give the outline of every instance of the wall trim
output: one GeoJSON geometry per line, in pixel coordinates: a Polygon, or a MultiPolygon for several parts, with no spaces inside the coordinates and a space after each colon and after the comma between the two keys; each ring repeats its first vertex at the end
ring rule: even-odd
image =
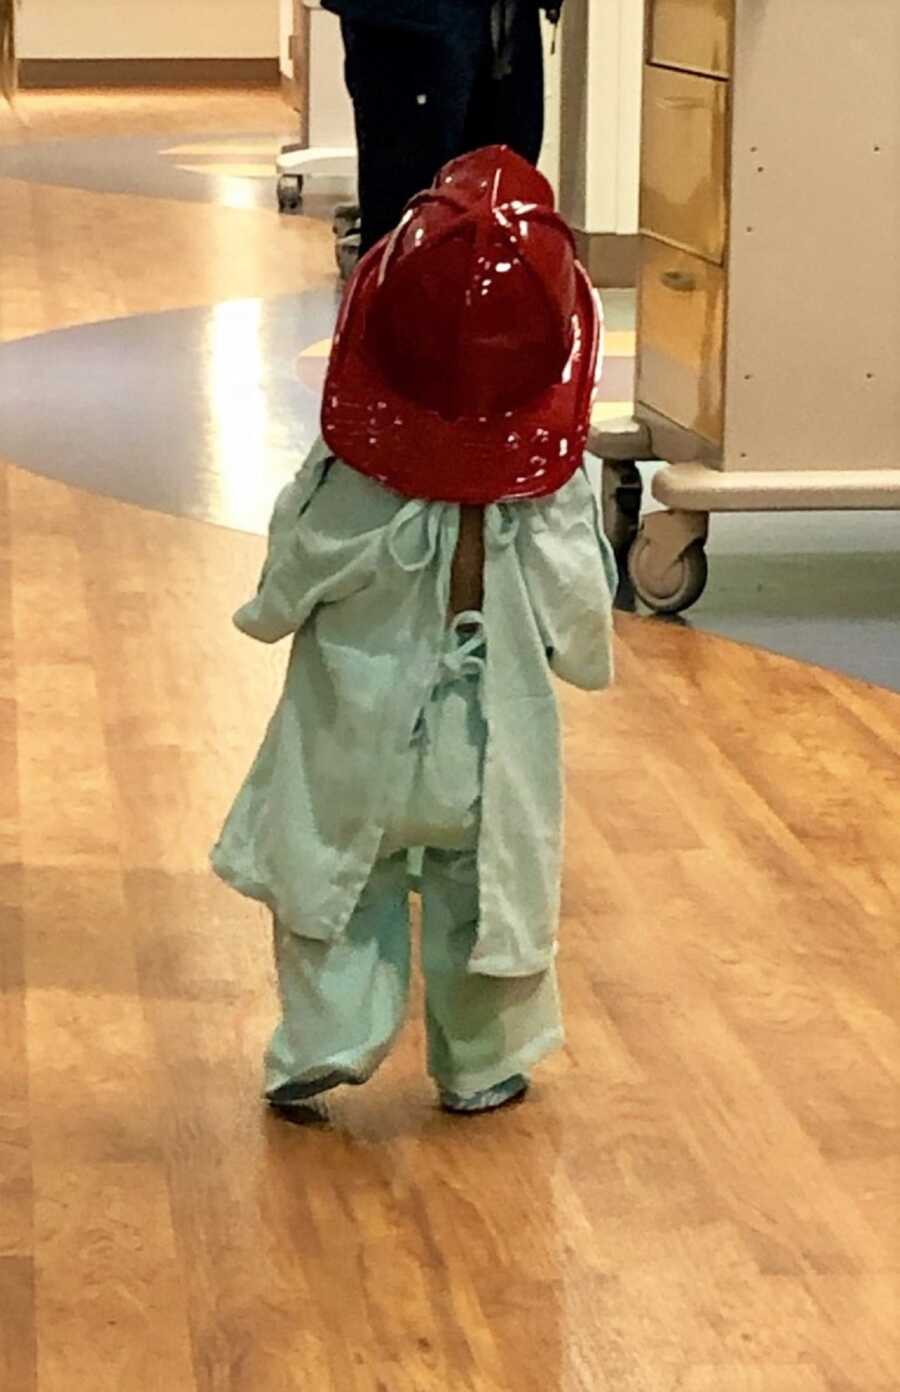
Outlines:
{"type": "Polygon", "coordinates": [[[600,288],[631,288],[636,287],[640,252],[640,236],[633,234],[592,233],[575,229],[576,246],[579,258],[587,270],[594,285],[600,288]]]}
{"type": "Polygon", "coordinates": [[[270,58],[223,58],[57,59],[25,58],[20,64],[20,86],[25,89],[165,87],[226,87],[279,86],[279,59],[274,56],[270,58]]]}

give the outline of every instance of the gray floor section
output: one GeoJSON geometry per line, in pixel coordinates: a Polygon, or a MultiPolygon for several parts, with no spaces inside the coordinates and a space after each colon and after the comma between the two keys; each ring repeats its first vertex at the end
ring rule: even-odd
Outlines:
{"type": "MultiPolygon", "coordinates": [[[[128,194],[236,207],[276,209],[276,173],[273,160],[270,178],[229,176],[217,171],[216,164],[249,162],[240,156],[216,155],[215,148],[229,143],[258,145],[265,141],[265,134],[238,131],[211,136],[208,131],[198,135],[140,136],[94,139],[64,139],[0,147],[0,176],[61,188],[74,188],[101,193],[128,194]],[[166,150],[186,146],[209,146],[209,154],[171,156],[166,150]],[[179,165],[208,165],[209,173],[183,169],[179,165]]],[[[329,218],[335,202],[352,191],[345,181],[309,179],[302,211],[309,216],[329,218]]],[[[277,145],[297,138],[289,128],[270,137],[277,145]]]]}
{"type": "Polygon", "coordinates": [[[299,465],[318,431],[323,359],[301,360],[302,351],[331,334],[335,316],[337,287],[271,301],[249,300],[86,325],[0,345],[0,454],[34,472],[145,507],[252,532],[265,532],[273,498],[299,465]]]}
{"type": "MultiPolygon", "coordinates": [[[[709,583],[699,602],[676,622],[736,639],[900,691],[900,519],[895,512],[810,512],[806,513],[726,514],[712,517],[708,547],[709,583]]],[[[648,485],[656,466],[646,465],[641,468],[648,485]]],[[[650,498],[647,508],[657,506],[650,498]]]]}
{"type": "Polygon", "coordinates": [[[710,548],[710,579],[706,593],[687,616],[690,625],[758,645],[900,691],[900,559],[896,514],[848,514],[804,516],[732,516],[713,519],[710,548]],[[839,545],[832,549],[833,533],[841,531],[839,545]]]}

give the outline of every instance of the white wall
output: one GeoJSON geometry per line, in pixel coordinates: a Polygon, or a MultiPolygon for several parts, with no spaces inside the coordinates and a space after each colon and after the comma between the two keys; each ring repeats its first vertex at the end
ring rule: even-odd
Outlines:
{"type": "Polygon", "coordinates": [[[226,58],[269,58],[278,54],[278,0],[23,0],[20,16],[20,50],[24,58],[226,58]]]}
{"type": "Polygon", "coordinates": [[[553,186],[558,196],[559,190],[560,160],[560,91],[562,46],[560,36],[556,37],[555,52],[552,51],[554,33],[550,26],[544,24],[545,56],[545,133],[543,151],[540,167],[553,186]]]}
{"type": "Polygon", "coordinates": [[[564,31],[563,71],[575,104],[563,129],[560,161],[567,193],[564,211],[580,229],[591,233],[634,234],[638,224],[641,100],[643,49],[643,0],[570,0],[564,31]]]}
{"type": "Polygon", "coordinates": [[[586,192],[586,231],[634,234],[638,227],[641,97],[643,50],[643,0],[613,0],[590,5],[590,31],[588,41],[589,85],[588,142],[589,159],[586,192]]]}

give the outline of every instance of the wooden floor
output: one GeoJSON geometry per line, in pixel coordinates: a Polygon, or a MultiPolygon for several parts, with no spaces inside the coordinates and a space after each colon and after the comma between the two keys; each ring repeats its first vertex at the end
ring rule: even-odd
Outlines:
{"type": "MultiPolygon", "coordinates": [[[[417,1019],[382,1077],[333,1103],[330,1124],[301,1131],[264,1117],[258,1104],[259,1054],[275,1012],[263,916],[209,879],[205,854],[270,710],[284,657],[233,634],[227,615],[255,584],[260,541],[85,495],[0,463],[0,1389],[10,1392],[895,1392],[900,1384],[900,1040],[897,981],[900,895],[900,698],[673,626],[622,619],[617,690],[604,698],[565,694],[570,806],[562,964],[570,1040],[521,1109],[465,1123],[435,1113],[423,1072],[417,1019]]],[[[55,262],[38,235],[15,246],[49,308],[26,304],[6,336],[54,325],[55,262]]],[[[83,317],[135,293],[127,260],[119,284],[110,247],[96,306],[82,294],[83,317]]],[[[194,114],[160,97],[144,119],[194,129],[194,114]]],[[[65,252],[101,245],[91,218],[65,252]]],[[[4,209],[33,195],[0,186],[4,209]]],[[[208,228],[198,208],[197,258],[208,228]]]]}
{"type": "MultiPolygon", "coordinates": [[[[301,237],[296,219],[285,220],[273,209],[244,209],[93,192],[0,178],[0,341],[120,316],[179,309],[246,297],[291,293],[333,273],[334,261],[330,231],[323,223],[303,218],[301,237]]],[[[0,149],[5,144],[74,137],[239,130],[267,132],[290,126],[290,117],[280,100],[270,93],[202,92],[173,95],[158,92],[22,94],[21,109],[26,125],[19,124],[0,106],[0,149]]]]}

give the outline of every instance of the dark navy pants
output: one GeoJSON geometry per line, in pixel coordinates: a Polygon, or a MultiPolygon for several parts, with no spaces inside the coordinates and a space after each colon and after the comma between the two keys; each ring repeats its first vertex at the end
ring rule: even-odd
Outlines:
{"type": "Polygon", "coordinates": [[[430,185],[441,166],[451,159],[487,144],[505,143],[536,164],[543,140],[544,108],[543,57],[539,7],[531,0],[522,0],[515,8],[509,35],[507,76],[497,77],[489,4],[462,5],[440,32],[419,32],[343,18],[347,86],[353,101],[359,157],[359,181],[363,252],[395,227],[409,198],[430,185]]]}

